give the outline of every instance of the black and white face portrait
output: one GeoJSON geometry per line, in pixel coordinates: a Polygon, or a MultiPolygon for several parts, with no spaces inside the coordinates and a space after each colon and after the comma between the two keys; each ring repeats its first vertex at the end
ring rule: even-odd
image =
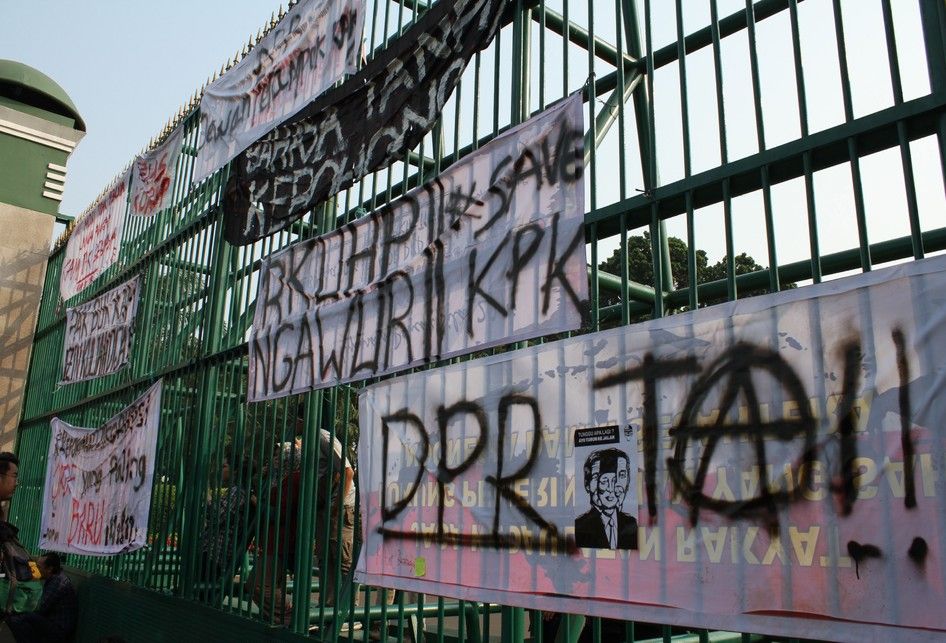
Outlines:
{"type": "Polygon", "coordinates": [[[603,451],[596,451],[589,456],[585,464],[585,488],[589,495],[592,505],[602,513],[609,514],[621,509],[630,483],[630,469],[628,457],[622,452],[616,449],[608,449],[603,451]]]}

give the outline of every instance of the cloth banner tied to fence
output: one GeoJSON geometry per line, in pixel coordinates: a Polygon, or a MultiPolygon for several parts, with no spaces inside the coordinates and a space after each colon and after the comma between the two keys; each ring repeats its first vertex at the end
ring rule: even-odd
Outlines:
{"type": "Polygon", "coordinates": [[[365,389],[360,398],[360,486],[366,538],[357,570],[363,582],[413,591],[558,611],[725,629],[840,640],[902,640],[946,634],[946,610],[929,608],[946,602],[946,482],[946,432],[946,258],[938,257],[827,283],[744,300],[391,379],[365,389]]]}
{"type": "Polygon", "coordinates": [[[88,210],[78,218],[66,247],[60,279],[60,294],[63,300],[67,300],[82,291],[117,260],[125,221],[125,213],[128,195],[128,172],[122,174],[88,210]]]}
{"type": "Polygon", "coordinates": [[[179,125],[162,144],[137,158],[132,166],[131,173],[130,204],[129,213],[138,216],[151,216],[170,206],[172,197],[177,165],[183,141],[183,127],[179,125]]]}
{"type": "Polygon", "coordinates": [[[460,161],[433,180],[366,217],[323,236],[298,243],[265,259],[262,268],[250,349],[248,400],[259,401],[378,375],[495,345],[577,328],[587,304],[587,275],[583,223],[583,136],[581,96],[575,95],[506,133],[460,161]]]}
{"type": "Polygon", "coordinates": [[[362,46],[364,0],[302,0],[294,5],[277,25],[261,39],[239,63],[204,89],[200,104],[200,124],[201,136],[193,173],[193,181],[202,180],[224,165],[260,137],[287,119],[346,74],[356,73],[362,46]]]}
{"type": "Polygon", "coordinates": [[[62,378],[59,384],[66,384],[100,377],[117,371],[128,363],[131,347],[132,334],[138,306],[141,278],[138,276],[82,305],[67,309],[66,316],[62,378]]]}
{"type": "Polygon", "coordinates": [[[498,26],[505,0],[442,0],[431,7],[412,26],[354,76],[322,96],[300,112],[294,122],[283,125],[253,145],[233,163],[225,195],[225,237],[232,244],[247,244],[287,227],[306,212],[373,171],[389,165],[420,143],[432,128],[473,54],[489,44],[498,26]]]}
{"type": "Polygon", "coordinates": [[[52,419],[44,492],[39,547],[43,549],[89,555],[108,555],[136,550],[146,544],[162,392],[162,381],[158,381],[140,397],[97,429],[77,428],[56,418],[52,419]]]}

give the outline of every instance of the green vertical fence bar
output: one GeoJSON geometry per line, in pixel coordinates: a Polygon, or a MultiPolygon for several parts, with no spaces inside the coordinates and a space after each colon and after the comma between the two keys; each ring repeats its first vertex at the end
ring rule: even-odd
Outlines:
{"type": "MultiPolygon", "coordinates": [[[[857,225],[861,264],[862,270],[867,271],[871,270],[872,264],[867,233],[866,217],[863,200],[863,190],[860,171],[860,165],[855,137],[847,137],[848,158],[851,172],[852,189],[855,202],[855,216],[857,225]]],[[[845,120],[850,123],[854,118],[853,102],[842,11],[840,0],[833,0],[832,4],[837,52],[841,78],[841,85],[845,116],[845,120]]]]}
{"type": "MultiPolygon", "coordinates": [[[[300,488],[301,506],[314,507],[318,483],[316,474],[319,464],[318,434],[322,420],[322,391],[313,391],[305,396],[305,417],[300,488]]],[[[297,547],[296,563],[294,571],[294,608],[291,627],[295,632],[306,633],[310,625],[310,593],[304,590],[312,585],[312,564],[314,559],[312,547],[297,547]]],[[[296,543],[311,543],[315,537],[322,537],[316,533],[316,517],[313,512],[304,512],[298,519],[296,538],[296,543]]],[[[323,561],[319,559],[320,578],[323,577],[323,561]]],[[[320,604],[324,603],[324,592],[320,591],[320,604]]],[[[325,584],[320,583],[320,590],[325,584]]]]}
{"type": "MultiPolygon", "coordinates": [[[[920,0],[920,12],[927,69],[931,92],[938,93],[946,90],[946,9],[939,0],[920,0]]],[[[943,183],[946,189],[946,114],[940,114],[937,120],[937,128],[936,132],[943,183]]]]}
{"type": "MultiPolygon", "coordinates": [[[[821,262],[816,210],[811,152],[806,150],[802,155],[809,240],[809,249],[811,260],[811,278],[814,283],[821,283],[821,262]]],[[[790,23],[792,36],[793,58],[800,129],[802,137],[809,136],[809,123],[804,71],[802,60],[800,32],[798,17],[798,0],[789,0],[790,23]]]]}
{"type": "MultiPolygon", "coordinates": [[[[900,151],[911,238],[914,259],[922,259],[924,255],[914,174],[912,156],[905,124],[902,120],[897,122],[897,134],[900,151]]],[[[903,89],[890,0],[881,0],[885,38],[894,103],[898,105],[903,103],[903,89]]]]}
{"type": "MultiPolygon", "coordinates": [[[[614,29],[616,56],[616,87],[612,94],[612,98],[617,98],[616,116],[618,128],[618,145],[621,150],[625,149],[625,105],[628,98],[626,94],[628,81],[625,77],[625,67],[624,44],[622,36],[624,25],[624,20],[622,15],[623,5],[622,0],[615,0],[614,7],[616,22],[614,29]]],[[[627,324],[630,320],[630,299],[628,295],[629,283],[629,274],[625,265],[620,273],[622,290],[621,324],[627,324]]],[[[627,172],[625,159],[622,153],[618,160],[618,177],[619,199],[624,200],[627,195],[626,176],[627,172]]],[[[622,215],[619,225],[620,229],[620,250],[623,256],[627,256],[628,234],[626,215],[622,215]]],[[[598,241],[595,237],[592,261],[593,266],[597,266],[598,256],[597,249],[598,241]]],[[[596,280],[596,274],[592,278],[596,280]]]]}
{"type": "MultiPolygon", "coordinates": [[[[689,102],[687,88],[687,73],[683,21],[683,6],[681,0],[676,0],[674,9],[675,17],[678,72],[679,78],[679,98],[681,109],[681,127],[683,158],[683,170],[685,179],[690,178],[692,173],[691,158],[689,115],[689,102]]],[[[698,307],[698,286],[696,243],[696,235],[692,192],[685,193],[686,224],[688,253],[687,264],[689,309],[694,310],[698,307]]]]}
{"type": "MultiPolygon", "coordinates": [[[[761,82],[758,58],[758,49],[756,37],[756,18],[753,0],[746,0],[746,20],[750,62],[751,79],[758,151],[762,152],[767,149],[761,90],[761,82]]],[[[774,224],[774,219],[771,200],[771,190],[768,165],[763,164],[760,168],[766,238],[769,270],[769,289],[773,292],[780,290],[774,224]]]]}
{"type": "Polygon", "coordinates": [[[653,317],[658,318],[663,316],[664,293],[672,289],[672,274],[669,267],[669,257],[665,261],[664,242],[666,237],[664,223],[659,217],[659,210],[655,195],[656,188],[659,182],[657,170],[655,113],[654,102],[654,78],[655,72],[652,27],[652,0],[644,0],[645,65],[646,81],[646,95],[646,132],[639,132],[639,138],[646,138],[649,155],[646,160],[644,177],[646,182],[644,196],[651,200],[650,235],[655,294],[653,317]]]}
{"type": "MultiPolygon", "coordinates": [[[[202,455],[207,453],[211,438],[210,432],[213,428],[219,373],[219,365],[211,364],[201,375],[201,391],[199,402],[199,420],[195,431],[191,437],[194,445],[189,465],[190,477],[194,484],[187,485],[184,495],[184,501],[187,513],[194,518],[184,523],[183,556],[181,579],[184,595],[193,599],[196,579],[195,573],[199,560],[196,545],[201,539],[199,517],[205,501],[203,491],[207,486],[208,472],[206,467],[201,465],[202,455]]],[[[203,354],[213,354],[219,350],[223,335],[225,299],[229,281],[229,268],[233,248],[223,240],[222,227],[218,225],[213,242],[213,253],[209,263],[212,267],[212,276],[207,288],[214,294],[207,306],[204,323],[203,354]]]]}
{"type": "MultiPolygon", "coordinates": [[[[721,164],[727,163],[729,159],[723,84],[723,71],[718,9],[717,0],[710,0],[710,21],[713,55],[715,90],[717,109],[718,138],[721,164]]],[[[727,296],[729,300],[735,300],[738,295],[735,276],[735,257],[733,233],[731,187],[729,177],[723,180],[721,187],[723,206],[724,231],[726,254],[726,270],[727,296]]]]}
{"type": "MultiPolygon", "coordinates": [[[[525,8],[523,0],[515,0],[512,25],[512,44],[511,51],[513,70],[510,112],[510,125],[517,125],[529,117],[529,88],[531,71],[530,58],[531,11],[525,8]]],[[[502,639],[511,643],[520,643],[524,641],[525,633],[524,627],[525,611],[522,607],[504,607],[502,611],[502,639]]],[[[438,607],[442,609],[438,614],[438,623],[443,624],[442,602],[438,602],[438,607]]],[[[443,627],[439,627],[438,643],[443,643],[442,635],[443,627]]],[[[498,93],[494,98],[498,103],[498,93]]]]}

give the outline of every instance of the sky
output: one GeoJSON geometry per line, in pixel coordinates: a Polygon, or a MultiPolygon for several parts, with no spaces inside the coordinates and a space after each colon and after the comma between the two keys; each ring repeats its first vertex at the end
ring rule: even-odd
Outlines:
{"type": "Polygon", "coordinates": [[[69,1],[61,0],[0,0],[0,57],[28,64],[51,77],[68,93],[86,123],[87,134],[69,159],[65,193],[59,211],[72,217],[81,213],[111,180],[162,130],[165,124],[221,66],[247,43],[281,6],[277,0],[163,0],[159,2],[104,0],[69,1]]]}

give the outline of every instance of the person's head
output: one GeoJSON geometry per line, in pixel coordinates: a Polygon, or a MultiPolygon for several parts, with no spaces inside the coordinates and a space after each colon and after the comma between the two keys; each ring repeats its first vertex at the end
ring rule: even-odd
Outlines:
{"type": "Polygon", "coordinates": [[[62,560],[58,553],[54,552],[48,552],[48,553],[40,557],[37,562],[43,577],[46,578],[58,573],[62,570],[62,560]]]}
{"type": "Polygon", "coordinates": [[[296,412],[294,430],[294,434],[297,438],[306,434],[307,416],[306,404],[301,402],[297,405],[296,412]]]}
{"type": "Polygon", "coordinates": [[[223,474],[225,477],[223,481],[225,484],[238,485],[242,487],[250,487],[256,473],[256,465],[252,458],[246,457],[234,463],[234,467],[230,466],[229,461],[225,461],[223,474]]]}
{"type": "Polygon", "coordinates": [[[613,448],[593,452],[586,460],[584,466],[584,476],[585,488],[589,495],[593,506],[603,513],[610,513],[621,508],[630,483],[630,472],[629,459],[623,451],[613,448]]]}
{"type": "Polygon", "coordinates": [[[17,485],[18,475],[19,461],[16,455],[10,452],[0,452],[0,501],[9,500],[13,497],[17,485]]]}
{"type": "Polygon", "coordinates": [[[291,441],[277,442],[271,460],[262,468],[262,475],[266,478],[270,479],[273,485],[278,485],[282,479],[299,470],[301,465],[302,453],[302,443],[300,437],[291,441]]]}

